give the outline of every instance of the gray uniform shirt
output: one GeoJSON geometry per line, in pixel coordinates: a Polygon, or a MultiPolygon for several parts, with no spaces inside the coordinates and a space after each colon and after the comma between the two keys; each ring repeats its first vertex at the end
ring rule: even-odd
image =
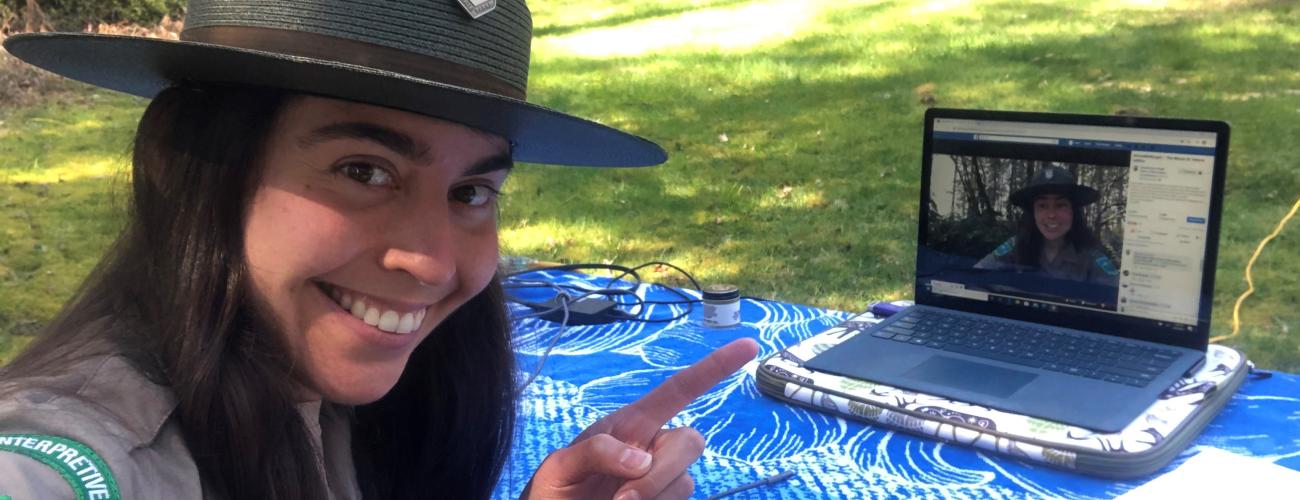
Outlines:
{"type": "MultiPolygon", "coordinates": [[[[120,356],[99,356],[74,364],[58,376],[10,381],[2,388],[5,395],[0,401],[0,436],[15,436],[34,435],[57,436],[73,440],[93,450],[110,470],[122,499],[145,499],[210,498],[203,490],[198,471],[172,414],[176,404],[172,390],[149,381],[120,356]]],[[[361,498],[351,457],[349,420],[343,409],[317,401],[298,405],[316,443],[317,464],[334,500],[361,498]]],[[[26,454],[13,451],[0,451],[0,495],[20,499],[74,498],[72,486],[55,469],[26,454]]]]}
{"type": "MultiPolygon", "coordinates": [[[[1047,260],[1044,254],[1039,256],[1040,267],[1036,269],[1022,269],[1026,271],[1036,272],[1051,278],[1081,281],[1110,286],[1118,286],[1118,271],[1111,260],[1099,249],[1076,250],[1073,245],[1066,244],[1062,246],[1053,260],[1047,260]]],[[[978,269],[1003,270],[1016,270],[1024,267],[1017,263],[1017,250],[1014,237],[1007,240],[973,266],[978,269]]]]}

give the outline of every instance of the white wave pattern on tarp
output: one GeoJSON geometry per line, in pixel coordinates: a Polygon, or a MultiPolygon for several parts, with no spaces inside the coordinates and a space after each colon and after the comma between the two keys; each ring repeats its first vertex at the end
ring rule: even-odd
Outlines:
{"type": "MultiPolygon", "coordinates": [[[[669,427],[690,425],[706,436],[708,447],[691,470],[699,498],[788,470],[797,474],[785,483],[753,490],[738,498],[967,498],[974,499],[1111,497],[1138,484],[1088,478],[966,448],[890,432],[780,402],[759,393],[753,375],[758,362],[753,362],[694,402],[669,423],[669,427]]],[[[534,471],[551,451],[564,447],[586,427],[649,391],[668,377],[732,339],[747,336],[760,341],[760,359],[839,323],[851,315],[774,302],[743,300],[741,326],[729,329],[712,329],[700,326],[698,306],[685,318],[667,323],[625,323],[566,328],[537,380],[522,393],[514,449],[493,497],[516,499],[534,471]]],[[[1300,444],[1271,442],[1267,432],[1243,428],[1239,407],[1216,420],[1206,432],[1213,433],[1215,426],[1237,425],[1237,438],[1213,436],[1199,442],[1243,454],[1283,459],[1300,455],[1300,444]]],[[[535,366],[546,345],[559,331],[552,322],[528,318],[517,323],[521,371],[535,366]]],[[[1276,425],[1293,425],[1300,420],[1300,398],[1285,396],[1300,393],[1287,386],[1270,395],[1237,395],[1238,403],[1289,407],[1277,414],[1276,425]]],[[[637,293],[650,300],[676,300],[680,298],[649,285],[637,293]]],[[[660,306],[651,313],[668,317],[685,310],[679,306],[660,306]]],[[[553,281],[573,281],[569,275],[551,275],[553,281]]]]}

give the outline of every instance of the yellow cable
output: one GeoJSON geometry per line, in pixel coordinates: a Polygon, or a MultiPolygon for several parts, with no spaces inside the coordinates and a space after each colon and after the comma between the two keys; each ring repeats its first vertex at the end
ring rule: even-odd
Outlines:
{"type": "Polygon", "coordinates": [[[1296,213],[1300,206],[1300,199],[1298,199],[1289,212],[1289,213],[1280,220],[1276,228],[1266,237],[1261,241],[1245,267],[1245,277],[1248,287],[1237,299],[1233,309],[1232,330],[1229,335],[1211,338],[1210,343],[1216,343],[1237,336],[1240,329],[1240,321],[1239,316],[1240,308],[1245,299],[1253,293],[1254,288],[1251,270],[1266,244],[1280,234],[1286,224],[1296,213]]]}

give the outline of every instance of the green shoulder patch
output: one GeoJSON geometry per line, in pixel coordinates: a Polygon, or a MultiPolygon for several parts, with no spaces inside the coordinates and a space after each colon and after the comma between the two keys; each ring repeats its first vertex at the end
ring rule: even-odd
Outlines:
{"type": "Polygon", "coordinates": [[[1118,275],[1118,271],[1114,265],[1112,260],[1105,255],[1106,254],[1099,253],[1095,260],[1096,263],[1101,270],[1110,276],[1114,276],[1118,275]]]}
{"type": "Polygon", "coordinates": [[[62,476],[71,487],[77,500],[121,500],[116,482],[107,465],[100,456],[89,447],[77,441],[62,437],[36,434],[0,434],[0,450],[21,454],[38,461],[52,468],[62,476]]]}
{"type": "Polygon", "coordinates": [[[1002,257],[1008,254],[1014,249],[1015,243],[1015,238],[1013,237],[1005,241],[994,250],[994,255],[998,257],[1002,257]]]}

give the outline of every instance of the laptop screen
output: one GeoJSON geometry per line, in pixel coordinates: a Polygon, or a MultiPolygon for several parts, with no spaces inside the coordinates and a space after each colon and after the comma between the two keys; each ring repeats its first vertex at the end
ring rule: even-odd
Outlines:
{"type": "Polygon", "coordinates": [[[918,249],[916,290],[918,302],[1203,349],[1207,338],[1227,130],[1221,122],[943,110],[932,110],[927,117],[920,237],[918,249]]]}

